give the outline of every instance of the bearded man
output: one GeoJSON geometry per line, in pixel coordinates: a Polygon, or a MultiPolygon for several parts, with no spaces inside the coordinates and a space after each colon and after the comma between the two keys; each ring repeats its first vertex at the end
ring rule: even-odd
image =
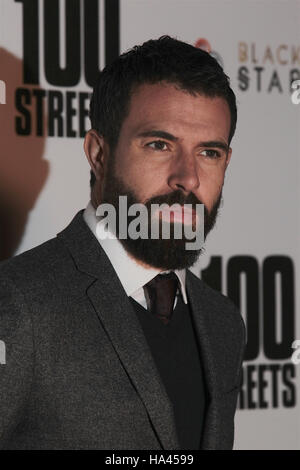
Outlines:
{"type": "Polygon", "coordinates": [[[0,264],[0,339],[6,347],[6,364],[1,365],[0,386],[0,447],[7,449],[150,449],[171,450],[232,449],[234,440],[234,418],[241,379],[241,370],[245,344],[245,325],[239,312],[230,300],[198,279],[189,269],[200,256],[202,244],[193,244],[202,229],[203,241],[214,225],[221,199],[225,173],[231,157],[231,141],[235,131],[237,115],[235,95],[221,66],[206,52],[178,40],[165,36],[135,47],[122,55],[100,73],[93,92],[90,109],[91,129],[85,136],[84,149],[91,167],[91,199],[86,208],[79,211],[68,226],[54,238],[33,249],[0,264]],[[145,208],[147,216],[130,231],[134,218],[133,204],[145,208]],[[116,221],[103,230],[105,218],[103,207],[115,209],[116,221]],[[191,230],[192,237],[174,235],[178,227],[191,230]],[[166,224],[170,230],[168,238],[161,233],[166,224]],[[119,201],[126,199],[128,215],[119,201]],[[155,222],[158,226],[158,236],[152,236],[155,222]],[[120,227],[125,221],[126,233],[120,227]]]}

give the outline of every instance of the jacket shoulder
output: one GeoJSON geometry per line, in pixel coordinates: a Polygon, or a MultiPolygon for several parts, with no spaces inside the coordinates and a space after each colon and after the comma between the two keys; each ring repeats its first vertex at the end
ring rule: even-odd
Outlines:
{"type": "Polygon", "coordinates": [[[196,303],[198,295],[199,307],[197,312],[205,318],[206,331],[210,339],[211,349],[217,361],[220,366],[220,370],[224,371],[222,380],[224,385],[220,388],[224,390],[230,388],[229,384],[239,387],[241,382],[241,374],[246,345],[246,327],[242,316],[239,310],[232,300],[218,291],[212,288],[207,284],[189,271],[189,279],[193,287],[193,291],[196,303]]]}
{"type": "Polygon", "coordinates": [[[66,250],[56,237],[55,237],[43,243],[18,255],[12,257],[4,261],[0,262],[0,277],[6,278],[7,277],[16,280],[21,277],[34,275],[38,276],[45,273],[46,270],[51,269],[61,258],[67,256],[66,250]]]}
{"type": "Polygon", "coordinates": [[[215,310],[220,310],[224,311],[224,309],[229,313],[236,315],[241,316],[240,311],[232,300],[228,297],[219,291],[213,288],[189,270],[189,275],[192,281],[196,285],[198,285],[199,291],[204,299],[212,306],[210,307],[215,307],[215,310]]]}
{"type": "Polygon", "coordinates": [[[223,331],[226,331],[232,335],[238,343],[245,345],[246,341],[246,328],[244,320],[239,309],[231,299],[225,295],[209,286],[206,282],[198,278],[195,274],[188,270],[188,274],[190,281],[193,285],[194,289],[193,290],[194,292],[198,291],[201,297],[201,301],[205,306],[206,311],[208,312],[212,323],[216,323],[222,326],[223,331]]]}
{"type": "Polygon", "coordinates": [[[22,293],[29,306],[37,305],[37,310],[41,309],[41,305],[51,304],[51,308],[65,298],[72,298],[75,300],[83,295],[81,290],[77,289],[80,285],[80,273],[75,269],[74,261],[67,248],[58,237],[49,240],[27,251],[0,263],[0,286],[9,283],[13,283],[16,288],[22,293]]]}

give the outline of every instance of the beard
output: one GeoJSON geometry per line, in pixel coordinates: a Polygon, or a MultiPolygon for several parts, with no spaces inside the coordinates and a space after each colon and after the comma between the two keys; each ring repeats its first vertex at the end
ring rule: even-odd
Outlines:
{"type": "MultiPolygon", "coordinates": [[[[196,262],[203,250],[203,247],[196,249],[186,249],[186,242],[194,242],[191,238],[187,239],[183,233],[180,239],[174,237],[175,229],[174,222],[170,222],[170,237],[167,239],[161,237],[162,231],[162,221],[159,219],[159,238],[155,239],[151,238],[151,208],[152,204],[167,204],[170,206],[174,204],[189,204],[192,209],[196,211],[196,205],[200,203],[204,205],[204,241],[215,224],[222,197],[222,190],[220,193],[211,210],[209,211],[203,203],[192,193],[185,195],[180,189],[170,193],[149,198],[144,204],[148,212],[148,238],[119,238],[119,223],[121,215],[119,209],[119,196],[126,196],[128,208],[133,204],[142,203],[137,197],[133,189],[129,187],[119,178],[115,174],[113,163],[114,158],[111,158],[107,170],[106,181],[101,199],[103,203],[111,204],[115,208],[116,214],[116,221],[115,234],[127,252],[136,259],[152,267],[164,270],[169,270],[182,269],[190,267],[196,262]]],[[[134,217],[127,215],[127,233],[130,224],[134,217]]]]}

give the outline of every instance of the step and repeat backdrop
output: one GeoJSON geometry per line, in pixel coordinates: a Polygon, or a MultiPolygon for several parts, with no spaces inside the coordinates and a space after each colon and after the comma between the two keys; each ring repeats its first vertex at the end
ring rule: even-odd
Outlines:
{"type": "Polygon", "coordinates": [[[247,345],[243,370],[243,380],[235,422],[235,449],[300,449],[300,355],[295,348],[300,345],[299,298],[298,280],[299,274],[300,197],[299,193],[300,121],[300,55],[300,1],[295,0],[0,0],[0,260],[23,252],[54,236],[68,224],[78,210],[85,207],[89,200],[89,167],[83,151],[83,137],[89,128],[88,109],[93,84],[98,71],[121,52],[146,40],[167,34],[209,50],[223,66],[230,79],[238,100],[238,122],[236,134],[232,141],[233,155],[226,175],[222,207],[216,227],[207,240],[205,252],[192,270],[201,278],[233,299],[242,312],[247,328],[247,345]]]}

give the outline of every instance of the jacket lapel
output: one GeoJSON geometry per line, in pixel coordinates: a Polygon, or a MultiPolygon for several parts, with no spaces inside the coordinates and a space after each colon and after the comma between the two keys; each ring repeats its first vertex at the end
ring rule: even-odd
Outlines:
{"type": "Polygon", "coordinates": [[[68,227],[57,235],[65,244],[71,253],[78,270],[91,276],[90,283],[86,289],[86,277],[83,285],[90,300],[111,342],[133,385],[145,406],[162,447],[169,450],[180,448],[177,437],[173,409],[154,363],[151,353],[136,315],[124,290],[108,258],[99,243],[82,218],[83,209],[76,215],[68,227]]]}
{"type": "Polygon", "coordinates": [[[214,346],[211,339],[216,335],[211,330],[209,319],[211,314],[208,310],[205,302],[201,284],[197,278],[187,269],[186,282],[186,287],[189,301],[191,305],[191,311],[194,322],[200,348],[201,361],[203,366],[208,395],[209,404],[206,407],[206,413],[202,435],[201,450],[205,450],[216,449],[219,436],[220,423],[219,422],[217,401],[216,399],[219,388],[217,381],[218,379],[218,366],[216,356],[214,353],[214,346]]]}

